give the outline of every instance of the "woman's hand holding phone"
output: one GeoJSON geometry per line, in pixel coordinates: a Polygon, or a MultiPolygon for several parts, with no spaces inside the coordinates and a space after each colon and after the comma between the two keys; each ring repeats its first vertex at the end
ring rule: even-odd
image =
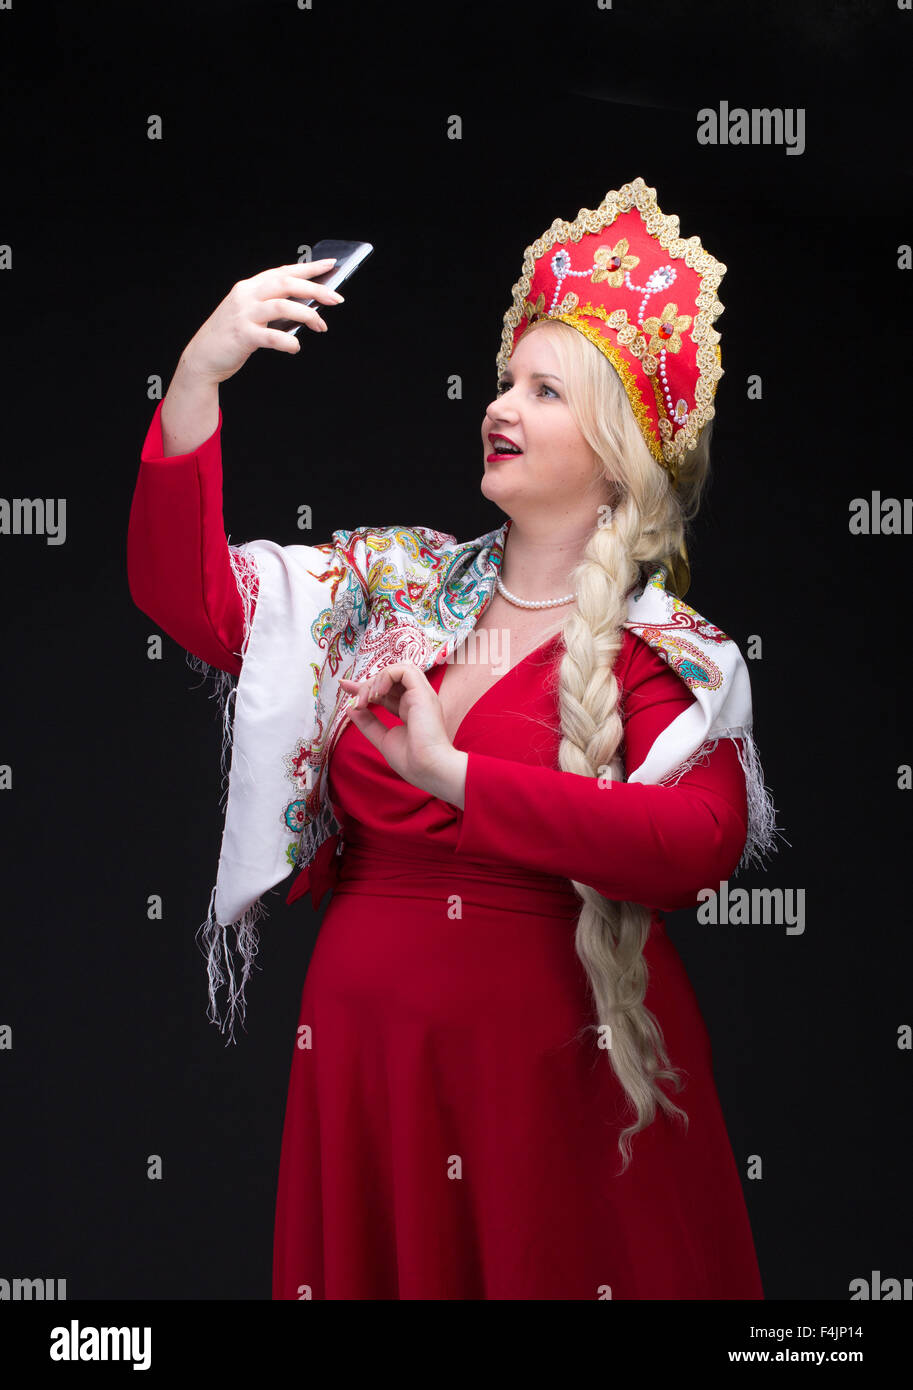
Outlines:
{"type": "Polygon", "coordinates": [[[368,243],[325,242],[314,248],[334,253],[320,258],[276,267],[237,282],[185,347],[160,410],[164,456],[177,457],[193,452],[214,433],[219,421],[219,384],[238,372],[253,352],[262,346],[295,355],[301,350],[297,330],[303,325],[320,334],[328,328],[315,306],[301,301],[310,299],[322,304],[338,304],[345,298],[323,280],[341,283],[373,249],[368,243]]]}
{"type": "Polygon", "coordinates": [[[323,304],[342,303],[343,295],[307,277],[329,271],[334,263],[332,258],[286,265],[266,270],[247,279],[238,281],[189,342],[182,356],[181,365],[197,379],[216,385],[234,375],[257,348],[266,347],[293,354],[300,352],[300,342],[295,334],[266,326],[270,320],[291,319],[317,332],[326,332],[327,325],[316,309],[289,297],[313,298],[323,304]]]}

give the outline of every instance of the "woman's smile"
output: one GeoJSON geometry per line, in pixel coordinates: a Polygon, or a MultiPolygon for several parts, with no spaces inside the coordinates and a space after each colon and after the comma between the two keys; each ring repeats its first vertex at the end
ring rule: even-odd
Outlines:
{"type": "Polygon", "coordinates": [[[522,452],[516,444],[505,435],[498,433],[490,433],[488,437],[489,441],[492,446],[493,452],[487,456],[486,462],[496,462],[508,458],[519,456],[522,452]]]}

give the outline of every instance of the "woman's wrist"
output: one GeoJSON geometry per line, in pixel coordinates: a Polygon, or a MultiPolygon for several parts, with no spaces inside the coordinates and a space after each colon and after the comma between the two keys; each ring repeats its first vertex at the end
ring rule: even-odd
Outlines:
{"type": "Polygon", "coordinates": [[[160,418],[162,427],[163,455],[169,457],[193,453],[213,434],[219,423],[219,383],[198,373],[185,348],[163,401],[160,418]]]}
{"type": "Polygon", "coordinates": [[[447,756],[433,775],[428,778],[424,788],[431,795],[462,810],[465,805],[465,787],[468,764],[468,753],[451,748],[447,756]]]}

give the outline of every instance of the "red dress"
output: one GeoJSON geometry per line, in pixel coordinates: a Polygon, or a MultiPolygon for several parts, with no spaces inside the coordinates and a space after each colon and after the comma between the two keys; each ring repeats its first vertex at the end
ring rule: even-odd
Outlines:
{"type": "MultiPolygon", "coordinates": [[[[698,891],[729,877],[739,860],[748,828],[744,777],[729,739],[673,787],[620,783],[609,788],[557,769],[559,729],[555,690],[560,634],[530,654],[486,691],[463,719],[453,744],[469,754],[463,811],[400,779],[350,721],[333,749],[328,786],[345,845],[304,984],[281,1149],[274,1243],[274,1299],[762,1299],[763,1294],[744,1197],[714,1083],[710,1042],[692,986],[663,925],[662,912],[696,905],[698,891]],[[618,1131],[632,1118],[607,1056],[584,1026],[595,1021],[588,983],[573,942],[581,905],[568,880],[588,883],[609,897],[651,906],[647,1000],[685,1085],[667,1091],[689,1116],[688,1131],[658,1110],[653,1124],[633,1137],[631,1166],[619,1177],[618,1131]]],[[[188,650],[237,675],[243,616],[229,565],[222,518],[220,428],[193,454],[163,460],[158,407],[147,435],[130,517],[127,569],[133,601],[188,650]]],[[[695,697],[647,644],[627,631],[616,669],[621,691],[627,771],[638,765],[657,736],[695,697]]],[[[439,664],[425,674],[437,690],[448,668],[439,664]]]]}

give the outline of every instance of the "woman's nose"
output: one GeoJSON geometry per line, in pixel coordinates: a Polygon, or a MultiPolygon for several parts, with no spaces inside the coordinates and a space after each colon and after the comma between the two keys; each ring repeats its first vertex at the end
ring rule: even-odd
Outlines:
{"type": "Polygon", "coordinates": [[[492,399],[487,408],[486,414],[490,420],[495,421],[510,416],[515,417],[516,413],[512,406],[510,398],[511,388],[505,388],[492,399]]]}

